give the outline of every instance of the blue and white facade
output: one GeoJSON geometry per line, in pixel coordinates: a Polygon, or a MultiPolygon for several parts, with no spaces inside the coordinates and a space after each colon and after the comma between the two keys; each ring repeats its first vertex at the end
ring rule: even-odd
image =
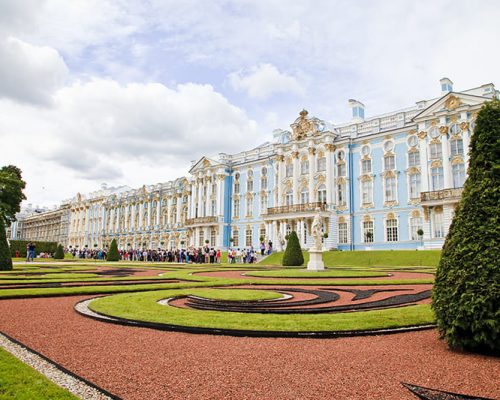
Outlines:
{"type": "Polygon", "coordinates": [[[349,123],[335,124],[313,117],[303,110],[287,130],[275,130],[272,141],[236,154],[220,154],[216,157],[203,157],[192,164],[189,174],[174,181],[133,190],[127,188],[111,192],[104,191],[88,196],[77,195],[71,202],[68,246],[103,246],[116,237],[121,248],[133,247],[168,248],[209,245],[220,248],[257,246],[261,240],[270,241],[279,249],[290,231],[295,229],[304,248],[312,245],[310,230],[312,221],[319,208],[324,220],[325,247],[345,250],[438,248],[442,246],[456,206],[460,198],[468,164],[468,149],[475,119],[483,103],[499,95],[492,83],[461,92],[454,92],[452,81],[443,77],[441,97],[417,102],[414,106],[382,115],[366,118],[364,105],[356,100],[348,100],[354,116],[349,123]]]}

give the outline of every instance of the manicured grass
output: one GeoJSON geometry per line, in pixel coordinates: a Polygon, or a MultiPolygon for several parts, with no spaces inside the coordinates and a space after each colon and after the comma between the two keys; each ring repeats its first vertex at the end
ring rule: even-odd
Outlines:
{"type": "MultiPolygon", "coordinates": [[[[441,254],[440,250],[391,250],[387,251],[330,251],[324,252],[323,257],[326,266],[437,266],[441,254]]],[[[274,253],[259,263],[263,265],[281,265],[283,253],[274,253]]],[[[304,256],[304,264],[306,266],[309,259],[309,252],[303,252],[304,256]]]]}
{"type": "MultiPolygon", "coordinates": [[[[157,304],[159,300],[175,296],[190,295],[205,297],[216,296],[217,289],[191,289],[189,290],[171,290],[152,292],[116,295],[96,299],[89,306],[93,311],[112,316],[128,319],[185,326],[226,329],[233,329],[271,331],[335,331],[368,330],[427,324],[433,323],[433,315],[429,305],[419,305],[374,311],[325,314],[286,314],[288,315],[205,311],[185,309],[157,304]]],[[[224,294],[239,299],[238,289],[223,289],[224,294]]]]}
{"type": "Polygon", "coordinates": [[[244,274],[247,276],[259,277],[296,278],[341,278],[364,277],[377,277],[388,276],[387,273],[371,271],[361,270],[327,269],[323,271],[310,271],[303,269],[298,270],[296,269],[279,269],[281,270],[261,271],[254,271],[244,274]]]}
{"type": "Polygon", "coordinates": [[[29,366],[23,363],[6,351],[0,348],[0,399],[30,400],[37,399],[66,400],[75,400],[78,398],[55,384],[38,372],[29,366]]]}

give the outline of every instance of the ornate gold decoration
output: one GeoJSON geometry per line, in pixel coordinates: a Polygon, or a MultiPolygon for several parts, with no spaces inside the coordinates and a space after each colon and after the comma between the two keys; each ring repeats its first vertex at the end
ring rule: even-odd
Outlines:
{"type": "Polygon", "coordinates": [[[469,129],[469,123],[467,122],[463,122],[461,123],[460,124],[460,129],[463,131],[467,131],[465,130],[469,129]]]}
{"type": "Polygon", "coordinates": [[[460,106],[462,104],[460,99],[457,97],[453,95],[452,95],[445,101],[444,106],[447,110],[454,110],[460,106]]]}
{"type": "Polygon", "coordinates": [[[450,129],[446,126],[441,126],[440,125],[439,130],[442,135],[446,135],[448,133],[448,129],[450,129]]]}
{"type": "Polygon", "coordinates": [[[436,126],[438,124],[439,120],[435,119],[431,121],[430,124],[432,126],[436,126]]]}
{"type": "Polygon", "coordinates": [[[441,167],[442,165],[442,164],[441,160],[434,160],[431,164],[431,168],[441,167]]]}
{"type": "Polygon", "coordinates": [[[362,175],[360,178],[361,182],[363,182],[372,181],[372,177],[369,175],[362,175]]]}
{"type": "Polygon", "coordinates": [[[464,162],[463,158],[461,156],[457,155],[458,156],[454,156],[451,162],[452,165],[461,164],[465,163],[464,162]]]}
{"type": "Polygon", "coordinates": [[[416,129],[412,129],[408,131],[408,135],[412,135],[417,133],[417,130],[416,129]]]}
{"type": "Polygon", "coordinates": [[[291,153],[292,158],[294,159],[298,158],[299,152],[297,151],[295,151],[291,153]]]}
{"type": "Polygon", "coordinates": [[[365,222],[369,222],[373,220],[371,218],[370,215],[364,215],[363,220],[365,222]]]}
{"type": "Polygon", "coordinates": [[[336,147],[335,145],[331,144],[325,144],[325,147],[327,151],[335,151],[336,147]]]}
{"type": "Polygon", "coordinates": [[[340,223],[344,223],[345,221],[345,217],[341,216],[338,218],[338,222],[340,223]]]}
{"type": "Polygon", "coordinates": [[[427,132],[423,131],[420,131],[418,134],[419,139],[425,139],[426,135],[427,137],[427,132]]]}
{"type": "Polygon", "coordinates": [[[316,149],[312,147],[309,147],[308,150],[309,154],[314,155],[316,151],[316,149]]]}
{"type": "Polygon", "coordinates": [[[398,202],[394,200],[395,201],[385,201],[384,203],[384,207],[393,207],[397,205],[398,203],[398,202]]]}
{"type": "Polygon", "coordinates": [[[308,119],[308,111],[304,109],[299,114],[299,120],[291,125],[292,131],[293,132],[292,137],[293,140],[300,140],[304,138],[309,133],[313,134],[317,133],[317,128],[314,123],[314,122],[308,119]]]}
{"type": "Polygon", "coordinates": [[[386,217],[386,219],[395,219],[396,217],[394,213],[393,212],[389,212],[386,217]]]}
{"type": "Polygon", "coordinates": [[[451,123],[456,123],[458,119],[458,115],[454,115],[450,117],[450,119],[451,123]]]}
{"type": "Polygon", "coordinates": [[[413,210],[411,214],[411,215],[413,218],[417,218],[420,217],[420,213],[419,210],[413,210]]]}
{"type": "Polygon", "coordinates": [[[442,142],[437,138],[433,138],[430,142],[430,144],[439,144],[442,142]]]}
{"type": "Polygon", "coordinates": [[[278,162],[283,162],[285,158],[284,159],[284,155],[277,155],[276,158],[278,162]]]}
{"type": "Polygon", "coordinates": [[[408,174],[416,174],[420,172],[419,168],[414,166],[412,167],[411,167],[407,170],[408,174]]]}

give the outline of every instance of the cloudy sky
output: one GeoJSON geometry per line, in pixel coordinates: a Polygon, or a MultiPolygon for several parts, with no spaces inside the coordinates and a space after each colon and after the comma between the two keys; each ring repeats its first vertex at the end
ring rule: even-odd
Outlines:
{"type": "Polygon", "coordinates": [[[337,123],[347,122],[351,118],[346,99],[355,98],[365,103],[367,117],[412,105],[418,100],[439,95],[439,79],[445,75],[454,81],[456,91],[491,82],[500,85],[500,55],[498,51],[500,8],[499,0],[427,1],[240,0],[236,1],[210,0],[0,0],[0,165],[15,164],[21,168],[27,181],[28,202],[43,205],[55,204],[79,191],[83,193],[97,189],[101,184],[138,186],[166,181],[186,174],[191,160],[221,152],[234,152],[254,147],[271,138],[273,129],[288,127],[303,107],[318,117],[337,123]]]}

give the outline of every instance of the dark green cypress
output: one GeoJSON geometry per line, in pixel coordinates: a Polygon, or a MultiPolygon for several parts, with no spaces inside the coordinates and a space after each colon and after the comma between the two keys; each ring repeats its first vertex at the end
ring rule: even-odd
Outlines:
{"type": "Polygon", "coordinates": [[[54,255],[54,259],[64,259],[64,250],[62,245],[60,243],[57,247],[57,249],[54,255]]]}
{"type": "Polygon", "coordinates": [[[0,270],[12,270],[13,268],[12,260],[9,247],[6,236],[5,225],[3,217],[0,216],[0,270]]]}
{"type": "Polygon", "coordinates": [[[465,183],[461,200],[448,234],[437,271],[432,304],[439,329],[451,348],[494,354],[500,354],[500,264],[498,252],[500,247],[500,101],[494,100],[484,105],[478,114],[475,130],[471,139],[468,177],[465,183]]]}
{"type": "Polygon", "coordinates": [[[109,252],[108,250],[107,257],[107,261],[119,261],[120,259],[120,253],[119,255],[117,244],[115,239],[113,239],[110,245],[109,252]]]}
{"type": "Polygon", "coordinates": [[[288,236],[288,240],[286,249],[283,256],[282,265],[285,266],[301,266],[304,262],[302,251],[300,245],[299,240],[295,231],[292,231],[288,236]]]}

